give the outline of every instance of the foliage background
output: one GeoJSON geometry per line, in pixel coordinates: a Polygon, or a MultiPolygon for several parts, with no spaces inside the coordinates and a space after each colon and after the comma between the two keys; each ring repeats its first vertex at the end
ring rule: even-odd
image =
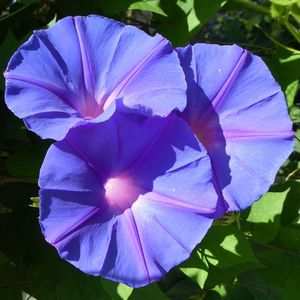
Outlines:
{"type": "Polygon", "coordinates": [[[290,114],[293,121],[296,138],[294,151],[277,175],[276,182],[262,198],[240,214],[231,213],[216,221],[201,244],[197,246],[190,258],[179,266],[174,268],[161,281],[136,290],[98,277],[86,275],[58,257],[56,250],[46,243],[39,229],[36,199],[38,191],[37,180],[40,166],[51,141],[43,141],[33,133],[26,130],[23,123],[6,108],[4,101],[4,78],[0,79],[0,300],[36,299],[41,300],[96,300],[100,299],[131,300],[199,299],[212,300],[225,299],[264,300],[271,299],[298,300],[300,292],[300,224],[299,212],[300,206],[300,101],[298,90],[300,71],[300,0],[261,0],[254,3],[247,0],[50,0],[0,0],[0,70],[4,71],[10,58],[20,45],[26,41],[34,30],[49,27],[65,16],[94,14],[103,15],[138,27],[153,36],[157,31],[171,41],[174,47],[197,43],[237,44],[262,57],[285,93],[290,114]]]}

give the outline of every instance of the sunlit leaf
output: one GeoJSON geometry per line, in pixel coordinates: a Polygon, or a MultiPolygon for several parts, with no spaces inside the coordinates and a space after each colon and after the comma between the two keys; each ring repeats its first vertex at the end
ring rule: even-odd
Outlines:
{"type": "Polygon", "coordinates": [[[136,9],[145,11],[149,11],[154,12],[160,14],[164,16],[167,16],[160,6],[160,0],[143,0],[145,1],[136,2],[130,5],[128,9],[136,9]]]}
{"type": "Polygon", "coordinates": [[[202,251],[199,251],[199,249],[195,249],[192,253],[189,259],[184,262],[180,265],[180,270],[185,273],[188,277],[192,279],[199,284],[200,287],[203,288],[209,272],[209,266],[204,255],[203,255],[202,251]]]}
{"type": "Polygon", "coordinates": [[[272,60],[275,66],[276,74],[273,74],[280,85],[287,99],[288,107],[291,107],[293,104],[295,96],[297,91],[298,83],[300,75],[300,54],[296,54],[281,47],[280,47],[275,51],[274,51],[272,56],[272,60]]]}
{"type": "Polygon", "coordinates": [[[280,214],[281,214],[284,201],[288,192],[288,190],[280,193],[267,193],[261,197],[261,199],[253,204],[249,215],[247,219],[248,222],[252,223],[252,236],[255,241],[259,243],[267,243],[273,240],[277,235],[280,228],[280,214]]]}
{"type": "Polygon", "coordinates": [[[158,32],[171,41],[174,47],[180,46],[184,44],[194,36],[199,30],[203,26],[207,23],[226,2],[227,1],[221,0],[204,0],[200,1],[188,0],[183,1],[181,0],[176,1],[176,6],[173,0],[161,0],[161,7],[168,17],[163,18],[159,18],[160,23],[157,28],[158,32]]]}
{"type": "Polygon", "coordinates": [[[276,4],[286,6],[294,3],[298,1],[299,0],[270,0],[270,2],[272,2],[276,4]]]}
{"type": "Polygon", "coordinates": [[[211,264],[220,268],[225,268],[242,262],[253,261],[257,261],[252,251],[248,241],[242,232],[232,225],[226,226],[214,226],[210,229],[205,237],[199,246],[199,251],[202,251],[206,258],[211,264]]]}

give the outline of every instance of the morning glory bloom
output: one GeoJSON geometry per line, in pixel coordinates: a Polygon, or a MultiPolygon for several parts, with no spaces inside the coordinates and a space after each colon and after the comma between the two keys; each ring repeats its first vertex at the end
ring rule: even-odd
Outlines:
{"type": "Polygon", "coordinates": [[[143,286],[160,279],[174,266],[187,259],[194,248],[202,239],[211,225],[214,217],[218,197],[213,186],[210,160],[204,148],[199,142],[185,121],[171,113],[168,117],[151,116],[151,111],[138,107],[128,108],[118,99],[113,114],[108,120],[98,123],[79,123],[69,131],[64,139],[55,143],[50,147],[40,171],[40,223],[45,239],[57,249],[61,257],[88,274],[97,275],[135,287],[143,286]]]}
{"type": "Polygon", "coordinates": [[[68,17],[59,21],[49,29],[35,31],[29,40],[18,49],[9,62],[8,67],[4,74],[6,81],[6,87],[5,100],[7,105],[18,117],[23,118],[27,127],[43,138],[62,139],[71,127],[80,121],[99,122],[108,119],[110,114],[104,113],[115,98],[122,98],[127,106],[140,105],[150,107],[157,115],[166,116],[173,109],[183,110],[186,105],[186,85],[176,52],[172,50],[171,43],[158,34],[154,37],[149,36],[139,29],[99,16],[89,16],[87,17],[68,17]]]}
{"type": "Polygon", "coordinates": [[[227,211],[242,210],[250,205],[269,189],[279,168],[287,158],[293,149],[293,140],[292,123],[289,117],[284,96],[279,86],[275,81],[268,69],[260,58],[237,46],[224,46],[201,44],[176,49],[186,76],[188,86],[187,95],[187,106],[183,113],[178,114],[187,122],[207,151],[211,159],[215,188],[219,195],[218,208],[220,215],[227,211]]]}

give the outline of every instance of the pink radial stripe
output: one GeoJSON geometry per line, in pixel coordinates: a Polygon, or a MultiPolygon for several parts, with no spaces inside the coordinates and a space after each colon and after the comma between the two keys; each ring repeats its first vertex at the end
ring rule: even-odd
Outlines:
{"type": "Polygon", "coordinates": [[[61,140],[72,126],[77,123],[82,115],[82,121],[104,122],[108,117],[109,113],[105,113],[103,118],[100,117],[117,98],[123,98],[128,106],[140,105],[151,110],[156,114],[166,116],[174,109],[183,110],[186,104],[186,82],[177,55],[169,42],[159,35],[152,37],[138,29],[100,16],[92,16],[82,17],[65,17],[49,29],[35,31],[29,41],[22,45],[12,57],[4,74],[6,78],[6,86],[5,101],[8,107],[19,117],[24,118],[29,129],[35,132],[43,138],[61,140]],[[52,112],[51,129],[48,131],[49,117],[43,113],[52,112]],[[74,119],[74,122],[64,122],[65,118],[74,119]],[[74,108],[77,114],[70,114],[74,108]]]}
{"type": "Polygon", "coordinates": [[[132,239],[135,245],[144,269],[145,269],[145,273],[147,274],[148,279],[148,283],[152,282],[151,278],[147,264],[141,240],[137,226],[134,216],[131,210],[126,210],[124,213],[124,217],[126,220],[131,236],[132,239]]]}
{"type": "Polygon", "coordinates": [[[241,105],[244,103],[241,103],[240,107],[234,111],[230,113],[226,114],[222,113],[219,114],[219,121],[221,122],[227,118],[232,116],[234,117],[238,114],[245,111],[250,108],[254,108],[255,106],[268,101],[271,101],[273,97],[275,97],[281,94],[283,92],[279,91],[275,93],[268,96],[268,98],[264,98],[259,100],[257,100],[251,105],[245,106],[241,105]]]}
{"type": "MultiPolygon", "coordinates": [[[[143,205],[139,205],[139,210],[143,211],[144,214],[148,216],[147,217],[151,219],[152,223],[153,222],[162,229],[165,234],[169,236],[187,252],[187,256],[188,255],[190,251],[188,250],[186,246],[175,238],[171,233],[167,231],[163,225],[150,214],[141,206],[143,205]]],[[[154,202],[161,203],[162,205],[166,204],[156,201],[154,202]]],[[[174,207],[176,207],[175,205],[174,207]]],[[[182,208],[181,206],[180,208],[182,208]]]]}
{"type": "Polygon", "coordinates": [[[269,184],[269,182],[262,176],[261,176],[251,168],[244,163],[239,160],[241,159],[239,159],[235,156],[231,154],[230,153],[231,158],[232,158],[241,166],[249,172],[254,176],[261,180],[267,184],[269,184]]]}
{"type": "Polygon", "coordinates": [[[107,203],[102,202],[100,207],[96,207],[84,218],[82,220],[71,227],[63,234],[59,236],[55,239],[56,240],[50,243],[54,246],[55,246],[65,239],[70,236],[75,232],[79,230],[85,226],[85,225],[89,224],[92,220],[100,215],[105,213],[105,211],[108,207],[107,203]]]}
{"type": "MultiPolygon", "coordinates": [[[[226,92],[230,86],[242,65],[247,55],[248,55],[246,50],[244,50],[241,55],[233,70],[231,72],[229,76],[224,82],[224,83],[221,88],[215,96],[211,101],[211,106],[208,106],[205,111],[201,113],[201,117],[199,116],[199,117],[198,121],[201,118],[201,123],[204,124],[214,113],[215,112],[222,101],[226,92]]],[[[197,70],[197,68],[194,69],[197,70]]]]}
{"type": "Polygon", "coordinates": [[[226,139],[241,138],[250,138],[254,139],[259,138],[271,138],[285,137],[290,138],[292,133],[290,132],[292,131],[284,131],[280,132],[276,131],[270,131],[266,132],[262,131],[232,131],[226,130],[222,132],[224,133],[223,134],[226,139]]]}
{"type": "Polygon", "coordinates": [[[85,161],[88,166],[95,171],[95,173],[99,175],[99,176],[102,180],[103,181],[102,184],[107,181],[108,176],[107,172],[96,163],[88,154],[83,151],[78,147],[69,139],[65,138],[65,142],[69,144],[71,148],[73,148],[83,161],[85,161]]]}
{"type": "Polygon", "coordinates": [[[64,103],[68,105],[76,111],[78,111],[81,109],[78,107],[74,107],[74,104],[78,103],[79,105],[79,102],[74,101],[75,97],[69,93],[60,89],[60,88],[48,83],[39,81],[39,80],[21,76],[19,75],[12,75],[8,72],[9,73],[5,73],[5,77],[8,82],[10,81],[8,80],[14,80],[22,82],[29,84],[34,85],[51,93],[55,95],[61,99],[64,103]]]}
{"type": "Polygon", "coordinates": [[[143,167],[143,163],[151,153],[162,137],[163,134],[167,127],[172,126],[172,125],[175,121],[175,119],[170,116],[165,119],[165,121],[159,129],[156,134],[154,138],[150,140],[149,144],[143,149],[145,149],[139,158],[136,160],[124,170],[125,171],[120,174],[120,177],[127,176],[133,177],[135,173],[136,173],[140,170],[139,169],[143,167]]]}
{"type": "Polygon", "coordinates": [[[121,96],[121,94],[124,88],[132,79],[139,71],[152,56],[157,52],[160,47],[168,43],[170,43],[165,39],[163,39],[148,55],[135,67],[132,70],[129,74],[127,74],[125,78],[123,78],[121,82],[116,86],[114,90],[109,96],[106,100],[103,107],[103,110],[106,110],[113,100],[114,100],[119,96],[121,96]]]}
{"type": "MultiPolygon", "coordinates": [[[[204,207],[200,205],[193,204],[188,202],[184,202],[172,197],[172,198],[162,194],[154,191],[150,191],[150,192],[144,195],[144,196],[146,200],[162,204],[167,206],[171,206],[175,208],[177,208],[201,212],[201,214],[213,214],[215,213],[215,209],[204,207]]],[[[201,195],[199,195],[200,199],[201,195]]]]}
{"type": "Polygon", "coordinates": [[[89,57],[88,57],[85,45],[84,40],[80,31],[80,28],[77,23],[77,19],[73,17],[74,26],[76,30],[78,38],[80,49],[81,59],[83,72],[85,87],[87,92],[90,93],[93,98],[94,98],[94,93],[95,87],[94,80],[92,72],[92,69],[89,57]]]}

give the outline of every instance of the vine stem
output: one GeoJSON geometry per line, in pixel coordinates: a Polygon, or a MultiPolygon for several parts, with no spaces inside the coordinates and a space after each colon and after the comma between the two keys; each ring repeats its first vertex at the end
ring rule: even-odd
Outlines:
{"type": "Polygon", "coordinates": [[[297,173],[300,169],[298,168],[296,169],[292,172],[286,177],[285,181],[288,181],[291,177],[292,176],[297,173]]]}
{"type": "Polygon", "coordinates": [[[21,283],[11,284],[13,285],[4,286],[0,287],[0,290],[9,288],[20,287],[26,286],[30,286],[32,285],[28,282],[19,282],[21,283]]]}
{"type": "MultiPolygon", "coordinates": [[[[284,17],[279,17],[277,18],[287,29],[294,37],[298,42],[299,44],[300,42],[300,36],[298,31],[289,23],[288,19],[290,8],[291,7],[288,7],[286,16],[284,17]]],[[[247,0],[229,0],[232,2],[238,3],[243,5],[249,8],[251,8],[255,10],[264,14],[270,15],[270,11],[269,9],[259,5],[247,0]]]]}
{"type": "Polygon", "coordinates": [[[12,177],[4,176],[0,176],[0,184],[2,180],[2,182],[21,182],[32,183],[36,184],[37,182],[38,181],[33,181],[20,178],[12,177]]]}
{"type": "Polygon", "coordinates": [[[269,16],[270,12],[269,9],[264,7],[260,5],[247,0],[230,0],[230,2],[233,2],[241,4],[253,9],[254,9],[264,14],[268,14],[269,16]]]}
{"type": "Polygon", "coordinates": [[[243,286],[250,288],[253,288],[254,289],[266,291],[274,294],[278,294],[278,292],[271,290],[255,286],[253,286],[245,284],[239,282],[231,281],[233,280],[229,281],[234,284],[240,285],[243,286]]]}
{"type": "MultiPolygon", "coordinates": [[[[269,244],[262,244],[262,245],[273,249],[278,251],[294,255],[300,256],[300,253],[289,251],[273,245],[269,244]]],[[[251,236],[245,235],[246,238],[250,240],[255,242],[251,236]]]]}

